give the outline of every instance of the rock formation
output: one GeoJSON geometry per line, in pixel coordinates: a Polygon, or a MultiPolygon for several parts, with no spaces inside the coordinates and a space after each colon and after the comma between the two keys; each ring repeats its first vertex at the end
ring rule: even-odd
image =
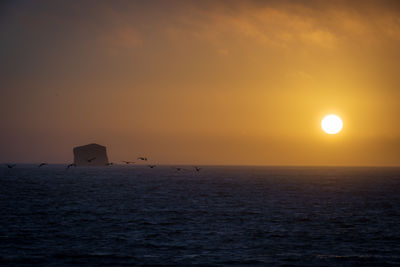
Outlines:
{"type": "Polygon", "coordinates": [[[107,154],[106,147],[96,144],[89,144],[87,145],[75,147],[73,150],[74,158],[74,163],[78,166],[104,166],[108,164],[108,159],[107,154]]]}

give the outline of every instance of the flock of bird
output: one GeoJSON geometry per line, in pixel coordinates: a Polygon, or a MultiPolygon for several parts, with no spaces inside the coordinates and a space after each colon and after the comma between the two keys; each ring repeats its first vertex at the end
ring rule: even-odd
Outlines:
{"type": "MultiPolygon", "coordinates": [[[[17,165],[15,164],[5,164],[6,167],[10,169],[14,168],[17,165]]],[[[72,167],[76,167],[78,166],[74,163],[66,165],[66,169],[68,169],[72,167]]],[[[172,167],[177,171],[185,171],[186,169],[179,167],[172,167]]],[[[135,162],[131,161],[120,161],[128,165],[133,164],[135,164],[135,162]]],[[[141,161],[148,161],[147,157],[138,157],[137,159],[141,161]]],[[[41,163],[36,167],[40,168],[46,165],[48,165],[49,164],[44,162],[42,163],[41,163]]],[[[90,163],[96,159],[96,157],[92,157],[94,158],[89,158],[87,159],[88,163],[90,163]]],[[[196,166],[193,167],[196,172],[198,172],[203,168],[200,168],[196,166]]],[[[146,166],[152,169],[158,166],[156,165],[148,165],[146,166]]],[[[112,162],[109,163],[107,163],[106,166],[111,166],[115,164],[112,162]]]]}

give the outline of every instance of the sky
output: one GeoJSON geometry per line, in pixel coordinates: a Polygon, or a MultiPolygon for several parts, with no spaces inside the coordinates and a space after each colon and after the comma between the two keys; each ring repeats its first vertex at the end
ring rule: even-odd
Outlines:
{"type": "Polygon", "coordinates": [[[286,1],[54,1],[2,1],[0,7],[0,162],[32,163],[36,162],[67,163],[73,160],[72,147],[95,142],[106,146],[111,161],[134,160],[141,154],[158,164],[232,165],[303,165],[400,166],[400,1],[286,1]],[[338,135],[328,135],[321,130],[320,121],[327,114],[338,114],[343,120],[344,128],[338,135]]]}

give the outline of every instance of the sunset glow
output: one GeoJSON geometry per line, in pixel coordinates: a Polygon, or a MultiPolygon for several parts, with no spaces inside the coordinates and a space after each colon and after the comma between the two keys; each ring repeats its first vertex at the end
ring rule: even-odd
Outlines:
{"type": "Polygon", "coordinates": [[[235,1],[172,1],[100,1],[94,5],[89,1],[45,1],[43,5],[30,1],[11,1],[2,6],[0,68],[2,80],[0,104],[1,131],[0,146],[0,162],[66,162],[72,159],[72,147],[95,142],[107,146],[111,160],[130,159],[131,154],[145,154],[163,164],[285,165],[400,165],[400,159],[400,89],[400,1],[235,1]],[[322,117],[335,112],[341,114],[345,127],[338,138],[326,138],[320,124],[322,117]]]}

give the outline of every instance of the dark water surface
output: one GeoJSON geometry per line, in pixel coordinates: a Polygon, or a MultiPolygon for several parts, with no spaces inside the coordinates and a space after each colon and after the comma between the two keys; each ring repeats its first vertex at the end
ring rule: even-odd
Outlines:
{"type": "Polygon", "coordinates": [[[178,172],[169,167],[159,167],[152,169],[141,167],[79,168],[67,170],[62,166],[45,166],[41,168],[25,165],[11,169],[0,168],[0,265],[14,265],[35,264],[40,265],[87,264],[91,265],[158,264],[182,265],[195,264],[222,265],[269,265],[314,266],[338,265],[351,266],[359,265],[380,266],[400,265],[400,168],[347,168],[327,167],[323,168],[233,167],[206,167],[197,173],[190,170],[178,172]]]}

